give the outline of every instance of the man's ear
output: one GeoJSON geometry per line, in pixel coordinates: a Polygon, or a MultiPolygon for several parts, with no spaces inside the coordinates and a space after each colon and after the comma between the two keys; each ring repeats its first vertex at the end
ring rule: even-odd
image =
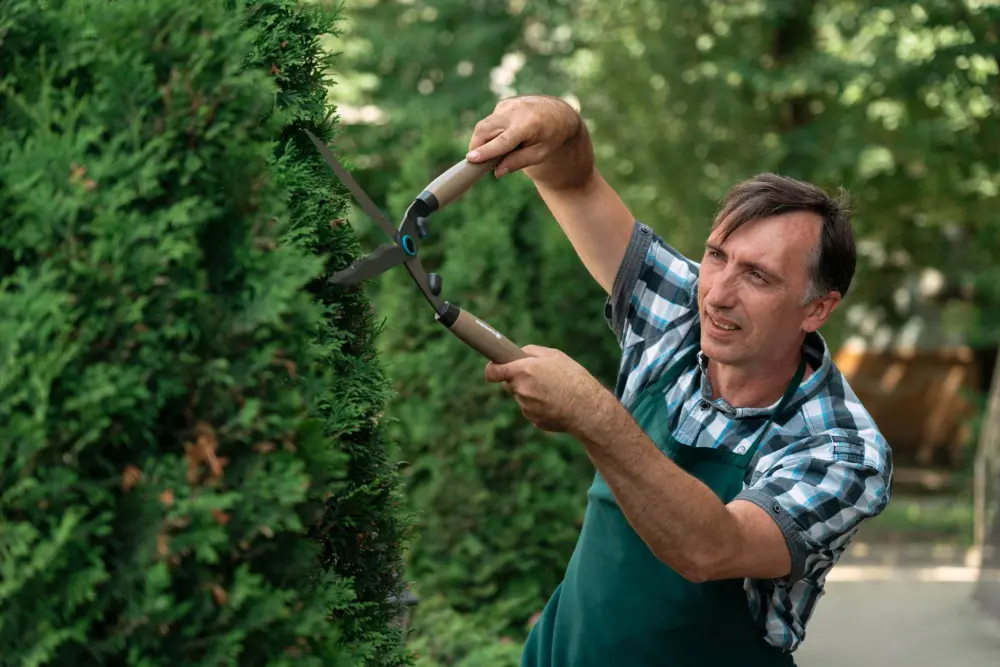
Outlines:
{"type": "Polygon", "coordinates": [[[839,304],[841,300],[841,295],[839,291],[831,291],[826,296],[815,299],[806,306],[806,317],[802,325],[802,329],[807,332],[813,332],[819,329],[827,321],[831,314],[839,304]]]}

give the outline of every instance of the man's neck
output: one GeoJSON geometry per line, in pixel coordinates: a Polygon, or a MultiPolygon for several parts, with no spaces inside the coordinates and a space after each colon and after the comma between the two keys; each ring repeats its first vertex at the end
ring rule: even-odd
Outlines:
{"type": "MultiPolygon", "coordinates": [[[[722,398],[733,407],[762,408],[772,405],[781,399],[798,368],[801,358],[801,353],[780,364],[771,364],[766,367],[755,367],[751,369],[724,365],[710,359],[708,363],[708,375],[712,386],[714,399],[722,398]]],[[[813,370],[808,363],[804,377],[808,376],[813,370]]]]}

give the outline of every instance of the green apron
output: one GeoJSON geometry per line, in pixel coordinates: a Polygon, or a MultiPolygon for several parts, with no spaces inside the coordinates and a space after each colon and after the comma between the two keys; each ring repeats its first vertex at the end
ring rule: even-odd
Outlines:
{"type": "MultiPolygon", "coordinates": [[[[764,642],[763,630],[752,621],[743,578],[694,583],[683,578],[655,556],[627,521],[599,471],[588,493],[588,504],[581,534],[564,577],[531,630],[522,657],[522,667],[733,667],[786,667],[795,665],[791,655],[764,642]]],[[[752,447],[741,454],[708,447],[683,446],[672,438],[664,411],[664,392],[697,357],[697,346],[639,395],[631,414],[654,443],[679,466],[711,488],[727,504],[741,491],[747,470],[774,416],[783,412],[805,373],[804,358],[775,412],[752,447]]]]}

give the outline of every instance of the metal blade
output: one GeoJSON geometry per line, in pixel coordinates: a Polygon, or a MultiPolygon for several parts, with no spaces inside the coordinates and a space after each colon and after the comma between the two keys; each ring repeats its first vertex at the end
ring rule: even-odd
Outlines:
{"type": "Polygon", "coordinates": [[[410,258],[401,247],[393,244],[384,244],[365,257],[359,260],[346,269],[336,273],[330,279],[333,283],[344,284],[355,284],[375,277],[387,270],[404,263],[410,258]]]}
{"type": "Polygon", "coordinates": [[[305,132],[317,148],[327,163],[341,180],[345,183],[360,206],[391,238],[395,239],[396,229],[357,183],[349,173],[322,142],[306,128],[305,132]]]}

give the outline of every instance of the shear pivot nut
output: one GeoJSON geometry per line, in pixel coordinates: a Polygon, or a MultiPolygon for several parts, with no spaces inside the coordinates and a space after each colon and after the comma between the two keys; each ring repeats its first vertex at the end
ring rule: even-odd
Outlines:
{"type": "Polygon", "coordinates": [[[403,235],[401,239],[401,244],[402,248],[407,255],[414,256],[416,253],[416,248],[413,239],[407,235],[403,235]]]}

